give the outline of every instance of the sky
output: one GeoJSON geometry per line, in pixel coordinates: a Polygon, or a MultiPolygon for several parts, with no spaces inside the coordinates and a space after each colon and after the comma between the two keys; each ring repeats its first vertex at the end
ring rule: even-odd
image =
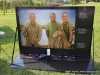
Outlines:
{"type": "MultiPolygon", "coordinates": [[[[59,9],[61,10],[55,9],[50,10],[52,9],[41,9],[43,10],[39,9],[31,9],[29,10],[25,9],[21,9],[21,11],[20,9],[18,13],[20,25],[25,25],[30,22],[29,15],[32,13],[34,13],[36,17],[36,22],[40,25],[46,25],[49,21],[50,23],[50,17],[49,19],[50,13],[54,12],[56,15],[56,21],[60,22],[61,24],[62,22],[62,17],[61,16],[62,12],[67,12],[68,14],[68,19],[72,24],[75,28],[75,22],[76,14],[76,10],[72,9],[74,10],[70,9],[64,9],[66,10],[62,9],[64,10],[59,9]]],[[[40,41],[41,42],[47,42],[48,41],[45,30],[42,30],[42,37],[40,41]]],[[[21,32],[21,37],[22,45],[25,45],[26,41],[23,35],[22,34],[21,32]]]]}
{"type": "Polygon", "coordinates": [[[29,15],[29,14],[34,13],[36,17],[36,22],[41,25],[46,25],[49,21],[50,23],[50,17],[49,19],[50,13],[54,12],[55,14],[56,12],[56,21],[60,22],[61,23],[62,23],[62,19],[61,16],[62,12],[67,12],[69,16],[68,19],[72,24],[74,27],[75,25],[75,19],[76,11],[74,10],[56,10],[58,9],[54,10],[55,9],[51,10],[50,9],[40,10],[38,9],[34,10],[30,9],[32,10],[28,10],[22,9],[24,10],[19,10],[19,19],[20,25],[25,25],[30,22],[29,15]]]}

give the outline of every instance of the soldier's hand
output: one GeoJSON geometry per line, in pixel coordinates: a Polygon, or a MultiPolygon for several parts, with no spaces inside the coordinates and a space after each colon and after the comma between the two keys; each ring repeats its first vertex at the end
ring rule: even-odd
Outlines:
{"type": "Polygon", "coordinates": [[[28,37],[26,37],[26,40],[28,40],[28,37]]]}
{"type": "Polygon", "coordinates": [[[67,48],[70,48],[71,47],[71,43],[68,43],[67,46],[67,48]]]}
{"type": "Polygon", "coordinates": [[[61,36],[62,34],[62,32],[60,31],[58,31],[58,35],[61,36]]]}

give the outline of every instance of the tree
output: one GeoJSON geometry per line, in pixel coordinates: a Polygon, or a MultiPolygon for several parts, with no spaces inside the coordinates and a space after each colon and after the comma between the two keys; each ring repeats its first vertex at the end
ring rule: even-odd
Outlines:
{"type": "Polygon", "coordinates": [[[72,4],[74,5],[80,3],[82,1],[80,0],[72,0],[72,4]]]}
{"type": "Polygon", "coordinates": [[[8,3],[7,0],[5,0],[5,10],[7,14],[8,3]]]}
{"type": "Polygon", "coordinates": [[[5,0],[3,0],[3,13],[5,16],[5,0]]]}
{"type": "Polygon", "coordinates": [[[0,8],[2,12],[3,9],[3,1],[1,0],[0,3],[0,8]]]}
{"type": "Polygon", "coordinates": [[[34,2],[32,0],[28,0],[30,1],[30,5],[33,6],[34,6],[34,2]]]}
{"type": "Polygon", "coordinates": [[[3,10],[3,14],[5,15],[5,10],[7,13],[7,7],[8,3],[7,5],[7,0],[1,0],[0,5],[1,10],[3,10]]]}

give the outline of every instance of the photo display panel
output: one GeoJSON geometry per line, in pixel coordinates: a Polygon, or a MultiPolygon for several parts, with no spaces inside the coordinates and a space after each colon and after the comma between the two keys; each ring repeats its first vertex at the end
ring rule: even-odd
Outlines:
{"type": "Polygon", "coordinates": [[[82,56],[90,56],[91,49],[92,33],[93,29],[94,11],[95,6],[89,6],[85,7],[84,6],[80,7],[16,7],[16,12],[17,24],[18,30],[19,42],[20,52],[21,54],[38,53],[46,53],[46,52],[48,48],[51,50],[52,54],[64,55],[69,54],[69,55],[82,56]]]}

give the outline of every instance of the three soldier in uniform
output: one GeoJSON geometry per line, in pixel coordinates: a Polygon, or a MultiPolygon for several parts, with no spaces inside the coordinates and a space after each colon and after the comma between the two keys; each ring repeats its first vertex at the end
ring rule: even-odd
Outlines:
{"type": "MultiPolygon", "coordinates": [[[[71,47],[73,35],[73,28],[72,24],[68,21],[68,13],[64,12],[63,11],[62,16],[63,23],[60,23],[56,21],[56,15],[55,13],[51,13],[50,16],[51,22],[47,23],[45,28],[46,30],[46,34],[48,38],[48,48],[60,48],[69,49],[71,47]]],[[[36,18],[34,14],[30,14],[30,23],[26,24],[22,29],[22,33],[26,39],[26,46],[29,47],[35,46],[33,47],[39,47],[38,41],[39,42],[41,40],[42,34],[42,28],[35,22],[36,18]]]]}

